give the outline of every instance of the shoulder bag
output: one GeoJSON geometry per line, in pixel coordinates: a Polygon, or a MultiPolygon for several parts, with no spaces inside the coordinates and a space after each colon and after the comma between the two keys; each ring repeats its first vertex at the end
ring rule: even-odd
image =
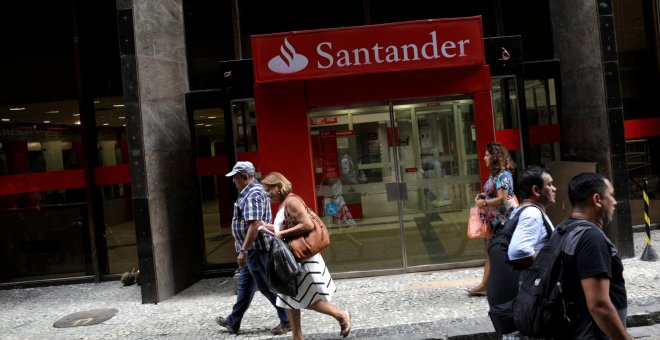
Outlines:
{"type": "MultiPolygon", "coordinates": [[[[302,198],[295,196],[301,201],[302,201],[313,223],[314,228],[305,234],[297,235],[284,239],[288,244],[291,251],[295,258],[299,260],[305,259],[317,254],[329,246],[330,242],[329,234],[327,228],[320,218],[308,207],[302,198]]],[[[285,209],[285,219],[283,226],[287,229],[296,225],[300,222],[291,219],[285,209]]]]}

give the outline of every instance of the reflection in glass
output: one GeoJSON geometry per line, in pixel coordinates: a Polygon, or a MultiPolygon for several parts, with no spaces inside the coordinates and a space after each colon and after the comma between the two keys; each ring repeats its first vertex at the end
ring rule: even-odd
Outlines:
{"type": "Polygon", "coordinates": [[[476,148],[475,118],[472,100],[463,99],[451,101],[423,101],[391,106],[369,106],[315,111],[310,113],[312,144],[316,178],[316,192],[319,206],[323,208],[322,215],[332,234],[333,242],[323,256],[340,272],[393,269],[414,266],[480,259],[483,255],[483,242],[467,239],[465,230],[468,214],[467,209],[479,188],[478,162],[476,148]],[[386,183],[403,181],[408,192],[398,201],[387,196],[386,183]],[[392,121],[390,110],[395,114],[392,121]]]}
{"type": "MultiPolygon", "coordinates": [[[[526,111],[529,128],[537,127],[542,129],[542,126],[558,124],[558,120],[557,103],[555,93],[555,83],[553,78],[543,79],[525,80],[525,91],[526,111]]],[[[530,145],[530,153],[529,158],[532,164],[545,164],[550,161],[561,159],[559,143],[542,144],[530,145]]]]}
{"type": "Polygon", "coordinates": [[[234,266],[236,262],[236,255],[233,237],[231,233],[231,225],[233,201],[232,193],[235,189],[231,179],[224,176],[225,170],[232,168],[227,158],[233,154],[235,147],[239,159],[247,152],[258,152],[254,99],[236,100],[231,103],[233,118],[235,123],[232,127],[235,136],[234,140],[226,138],[226,132],[225,111],[219,107],[210,107],[193,110],[196,137],[198,173],[202,198],[202,206],[205,246],[207,264],[211,266],[234,266]]]}

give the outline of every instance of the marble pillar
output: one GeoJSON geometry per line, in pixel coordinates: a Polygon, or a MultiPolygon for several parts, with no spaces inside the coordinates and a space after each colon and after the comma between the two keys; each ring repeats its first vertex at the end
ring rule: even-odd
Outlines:
{"type": "Polygon", "coordinates": [[[550,0],[550,6],[555,56],[561,61],[562,159],[568,161],[578,161],[597,162],[598,172],[610,179],[614,186],[618,205],[613,223],[605,229],[606,234],[617,246],[623,257],[634,257],[634,248],[632,242],[632,225],[629,198],[628,174],[625,153],[625,143],[621,94],[613,15],[611,0],[588,0],[584,1],[562,0],[550,0]]]}
{"type": "Polygon", "coordinates": [[[187,70],[182,1],[117,0],[117,10],[124,97],[127,120],[127,130],[136,231],[143,303],[156,303],[174,295],[200,279],[204,266],[204,249],[199,186],[195,172],[195,155],[189,119],[186,112],[185,94],[188,90],[187,70]]]}

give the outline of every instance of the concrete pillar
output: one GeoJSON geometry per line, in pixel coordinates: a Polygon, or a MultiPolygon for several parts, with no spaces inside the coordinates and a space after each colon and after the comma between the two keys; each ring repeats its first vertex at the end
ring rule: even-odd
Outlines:
{"type": "Polygon", "coordinates": [[[605,231],[608,236],[617,246],[623,257],[634,257],[630,209],[627,165],[625,155],[625,143],[622,105],[616,44],[611,0],[588,0],[584,1],[562,0],[550,0],[550,6],[555,54],[561,64],[562,159],[568,161],[580,161],[597,162],[598,172],[612,180],[618,204],[615,220],[605,231]]]}
{"type": "Polygon", "coordinates": [[[135,0],[117,0],[118,25],[125,110],[127,115],[127,131],[138,253],[141,276],[142,303],[156,303],[176,294],[201,278],[204,265],[204,249],[199,186],[195,172],[194,144],[191,133],[191,126],[185,108],[185,94],[188,90],[187,71],[182,0],[167,1],[135,0]]]}

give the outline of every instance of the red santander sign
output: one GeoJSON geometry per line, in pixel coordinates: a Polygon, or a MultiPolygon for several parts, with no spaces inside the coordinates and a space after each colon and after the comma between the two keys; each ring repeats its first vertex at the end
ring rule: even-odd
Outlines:
{"type": "Polygon", "coordinates": [[[485,64],[481,17],[469,17],[465,18],[436,19],[377,25],[283,33],[252,36],[253,61],[255,73],[255,83],[262,83],[312,79],[349,75],[479,65],[485,64]]]}

